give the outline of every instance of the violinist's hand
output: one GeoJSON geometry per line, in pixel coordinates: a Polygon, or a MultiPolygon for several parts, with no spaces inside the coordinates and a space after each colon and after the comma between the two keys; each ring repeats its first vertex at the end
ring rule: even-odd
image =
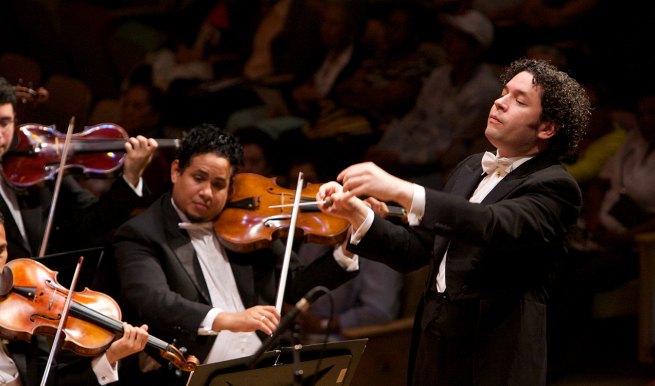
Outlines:
{"type": "Polygon", "coordinates": [[[142,351],[145,347],[148,337],[148,325],[143,325],[140,327],[135,327],[127,323],[123,322],[123,336],[119,339],[113,342],[105,352],[106,357],[110,364],[113,364],[119,360],[132,354],[142,351]]]}
{"type": "Polygon", "coordinates": [[[125,148],[127,153],[123,167],[123,174],[126,179],[132,186],[136,186],[146,167],[151,161],[154,153],[158,146],[157,142],[153,138],[148,139],[140,135],[136,137],[131,137],[125,144],[125,148]]]}
{"type": "Polygon", "coordinates": [[[389,211],[389,209],[386,203],[380,201],[372,197],[369,197],[364,200],[365,204],[369,207],[377,214],[384,218],[388,215],[389,211]]]}
{"type": "Polygon", "coordinates": [[[234,332],[248,332],[260,330],[269,335],[271,335],[280,322],[280,316],[274,306],[254,306],[241,312],[233,313],[222,312],[217,315],[212,325],[212,330],[217,331],[228,330],[234,332]]]}
{"type": "Polygon", "coordinates": [[[317,201],[323,201],[329,196],[333,203],[330,207],[323,204],[317,205],[321,211],[349,221],[354,228],[358,229],[365,220],[368,213],[368,207],[363,201],[356,197],[351,196],[347,196],[341,185],[336,182],[330,182],[320,186],[316,197],[317,201]]]}
{"type": "Polygon", "coordinates": [[[338,175],[337,180],[342,182],[345,193],[345,199],[355,196],[371,196],[383,201],[394,201],[407,209],[412,205],[414,188],[413,184],[391,175],[373,163],[367,162],[353,165],[345,169],[338,175]]]}

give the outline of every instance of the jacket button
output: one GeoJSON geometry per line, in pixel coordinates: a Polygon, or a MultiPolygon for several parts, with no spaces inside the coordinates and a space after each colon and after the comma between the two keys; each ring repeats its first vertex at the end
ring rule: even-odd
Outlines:
{"type": "Polygon", "coordinates": [[[471,261],[471,265],[474,267],[478,267],[479,264],[479,260],[478,259],[474,259],[471,261]]]}
{"type": "Polygon", "coordinates": [[[463,285],[461,289],[462,289],[462,291],[464,294],[468,294],[469,292],[469,286],[465,285],[463,285]]]}

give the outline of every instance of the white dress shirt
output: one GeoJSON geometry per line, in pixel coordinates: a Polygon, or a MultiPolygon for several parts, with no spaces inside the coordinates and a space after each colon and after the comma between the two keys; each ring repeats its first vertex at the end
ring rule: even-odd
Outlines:
{"type": "MultiPolygon", "coordinates": [[[[489,174],[485,175],[473,194],[469,200],[471,203],[480,203],[507,174],[519,166],[533,157],[534,155],[529,156],[508,158],[512,165],[502,172],[489,174]]],[[[413,201],[410,209],[408,213],[408,222],[410,226],[418,226],[425,212],[425,205],[426,199],[425,188],[419,185],[414,184],[413,201]]],[[[373,212],[369,207],[369,212],[366,219],[356,232],[352,232],[351,243],[358,244],[370,228],[374,217],[373,212]]],[[[447,250],[440,264],[436,282],[436,290],[439,292],[445,292],[446,288],[446,264],[447,250]]]]}

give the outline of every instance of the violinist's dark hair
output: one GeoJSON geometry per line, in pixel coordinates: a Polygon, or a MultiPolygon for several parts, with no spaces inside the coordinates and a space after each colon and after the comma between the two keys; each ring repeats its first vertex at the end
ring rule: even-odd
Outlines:
{"type": "Polygon", "coordinates": [[[5,223],[4,216],[1,212],[0,214],[0,225],[4,225],[5,223]]]}
{"type": "Polygon", "coordinates": [[[546,61],[538,60],[521,59],[511,63],[500,78],[504,85],[521,72],[526,71],[533,75],[533,84],[539,85],[542,89],[541,102],[542,112],[540,118],[540,122],[554,122],[559,128],[556,134],[550,138],[550,145],[548,150],[550,154],[566,161],[572,159],[576,154],[579,142],[584,136],[587,124],[591,116],[590,102],[584,88],[575,80],[546,61]]]}
{"type": "Polygon", "coordinates": [[[184,135],[181,144],[176,153],[175,159],[179,161],[180,172],[183,173],[185,169],[189,166],[193,157],[204,154],[210,153],[227,159],[232,167],[232,172],[231,179],[238,171],[239,167],[243,166],[243,148],[239,143],[235,136],[220,129],[210,124],[206,123],[193,128],[184,135]]]}
{"type": "Polygon", "coordinates": [[[16,111],[17,98],[16,100],[15,89],[5,78],[0,77],[0,104],[11,104],[16,111]]]}

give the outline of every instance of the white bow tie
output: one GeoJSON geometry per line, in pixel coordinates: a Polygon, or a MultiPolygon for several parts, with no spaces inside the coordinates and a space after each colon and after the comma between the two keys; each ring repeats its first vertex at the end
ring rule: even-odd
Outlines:
{"type": "Polygon", "coordinates": [[[499,158],[494,154],[490,152],[485,152],[481,162],[483,171],[490,175],[494,173],[498,173],[496,174],[503,177],[513,170],[513,162],[506,158],[499,158]]]}
{"type": "Polygon", "coordinates": [[[213,229],[213,222],[193,222],[195,223],[187,222],[179,222],[178,225],[180,229],[191,230],[200,230],[207,233],[211,233],[213,229]]]}

